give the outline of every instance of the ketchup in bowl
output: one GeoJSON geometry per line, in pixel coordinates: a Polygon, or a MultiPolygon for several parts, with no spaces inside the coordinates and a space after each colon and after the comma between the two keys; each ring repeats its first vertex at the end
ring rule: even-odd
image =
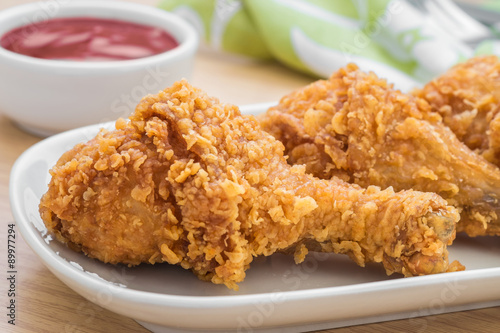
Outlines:
{"type": "Polygon", "coordinates": [[[126,60],[141,58],[151,56],[165,52],[178,46],[178,42],[168,33],[162,29],[120,20],[84,17],[54,19],[14,29],[4,34],[0,40],[0,46],[11,51],[28,56],[45,59],[52,59],[80,61],[103,61],[126,60]]]}

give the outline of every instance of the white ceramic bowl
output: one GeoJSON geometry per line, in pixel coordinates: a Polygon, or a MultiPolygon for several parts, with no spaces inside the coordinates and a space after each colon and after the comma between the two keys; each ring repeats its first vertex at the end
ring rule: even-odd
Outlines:
{"type": "Polygon", "coordinates": [[[117,1],[88,1],[38,2],[14,7],[0,12],[0,36],[15,28],[53,18],[70,17],[92,17],[116,19],[163,28],[173,36],[180,43],[178,47],[155,56],[131,60],[99,62],[83,62],[40,59],[18,54],[0,47],[0,111],[22,127],[33,133],[44,136],[86,125],[98,123],[128,116],[133,110],[140,98],[149,93],[156,93],[182,78],[189,78],[193,60],[198,44],[198,37],[194,29],[182,19],[168,12],[149,6],[117,1]]]}

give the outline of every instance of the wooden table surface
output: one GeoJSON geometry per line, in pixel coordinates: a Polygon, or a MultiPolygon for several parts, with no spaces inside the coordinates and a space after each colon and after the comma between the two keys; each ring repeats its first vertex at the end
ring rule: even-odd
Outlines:
{"type": "MultiPolygon", "coordinates": [[[[6,308],[9,300],[7,293],[8,285],[7,276],[7,225],[14,222],[9,206],[8,187],[10,169],[18,156],[26,149],[41,139],[23,132],[2,115],[0,110],[0,238],[1,249],[0,260],[3,274],[0,278],[0,306],[3,310],[0,317],[0,332],[148,332],[131,319],[118,315],[91,303],[71,290],[48,271],[22,239],[17,230],[16,249],[17,263],[16,326],[9,325],[6,308]]],[[[259,62],[207,52],[200,52],[196,58],[192,83],[224,101],[239,105],[262,102],[275,101],[285,94],[312,81],[312,78],[302,75],[273,62],[259,62]]],[[[402,320],[329,330],[325,332],[489,332],[500,332],[500,307],[438,315],[409,320],[402,320]]],[[[22,3],[32,2],[27,0],[1,0],[0,10],[22,3]]],[[[153,6],[158,1],[146,0],[133,1],[153,6]]]]}

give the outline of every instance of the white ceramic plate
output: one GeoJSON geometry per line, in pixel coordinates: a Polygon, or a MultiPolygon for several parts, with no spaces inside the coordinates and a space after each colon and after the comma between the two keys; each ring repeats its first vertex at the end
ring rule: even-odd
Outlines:
{"type": "MultiPolygon", "coordinates": [[[[53,273],[71,288],[89,300],[116,313],[131,317],[154,332],[187,331],[229,331],[250,332],[259,330],[293,332],[315,330],[387,320],[408,318],[409,331],[424,329],[426,322],[417,317],[446,312],[500,305],[500,243],[498,238],[491,237],[475,238],[459,237],[450,249],[452,260],[459,259],[467,267],[467,271],[429,276],[406,278],[396,276],[388,277],[379,265],[370,265],[365,268],[358,267],[345,256],[330,254],[311,254],[302,265],[295,265],[291,257],[279,254],[266,258],[256,258],[238,292],[231,291],[223,286],[200,281],[190,272],[171,265],[143,265],[133,268],[108,265],[74,252],[53,239],[46,229],[38,213],[38,203],[49,182],[49,169],[63,153],[75,144],[92,138],[100,127],[112,127],[111,122],[77,129],[48,138],[27,150],[15,163],[10,177],[10,196],[13,213],[20,231],[27,243],[53,273]]],[[[242,108],[247,113],[261,113],[269,106],[261,104],[242,108]]]]}

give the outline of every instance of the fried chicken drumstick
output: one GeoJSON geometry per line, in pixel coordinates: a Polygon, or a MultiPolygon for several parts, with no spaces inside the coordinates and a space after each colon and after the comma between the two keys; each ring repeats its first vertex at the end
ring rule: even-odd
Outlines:
{"type": "Polygon", "coordinates": [[[129,121],[119,120],[114,131],[101,131],[94,139],[76,146],[62,156],[53,169],[48,191],[41,200],[40,211],[47,228],[70,246],[104,262],[129,264],[169,262],[191,270],[202,279],[237,288],[254,256],[295,249],[296,262],[303,260],[309,248],[327,252],[346,253],[361,267],[368,262],[381,262],[388,273],[397,272],[409,276],[445,272],[464,268],[458,263],[448,264],[447,247],[455,237],[455,224],[459,217],[457,211],[436,194],[407,191],[396,193],[391,189],[384,190],[374,187],[364,189],[337,179],[321,180],[306,174],[301,166],[289,166],[283,155],[283,145],[261,129],[254,118],[242,116],[236,106],[226,105],[181,81],[157,95],[150,95],[143,99],[129,121]]]}
{"type": "Polygon", "coordinates": [[[307,172],[324,179],[329,179],[336,176],[362,186],[375,185],[384,188],[391,186],[396,190],[412,189],[437,193],[461,211],[461,219],[456,229],[472,236],[489,234],[500,235],[500,170],[466,147],[443,123],[439,115],[430,111],[430,106],[424,100],[402,94],[372,73],[363,73],[356,66],[351,64],[335,73],[327,80],[320,80],[283,98],[278,105],[269,109],[260,119],[262,128],[284,143],[291,164],[305,164],[307,172]]]}
{"type": "Polygon", "coordinates": [[[433,111],[438,112],[443,118],[444,123],[455,133],[459,140],[494,164],[500,167],[500,62],[497,56],[485,56],[472,58],[451,68],[448,72],[425,85],[423,89],[416,90],[412,93],[429,102],[433,111]]]}

